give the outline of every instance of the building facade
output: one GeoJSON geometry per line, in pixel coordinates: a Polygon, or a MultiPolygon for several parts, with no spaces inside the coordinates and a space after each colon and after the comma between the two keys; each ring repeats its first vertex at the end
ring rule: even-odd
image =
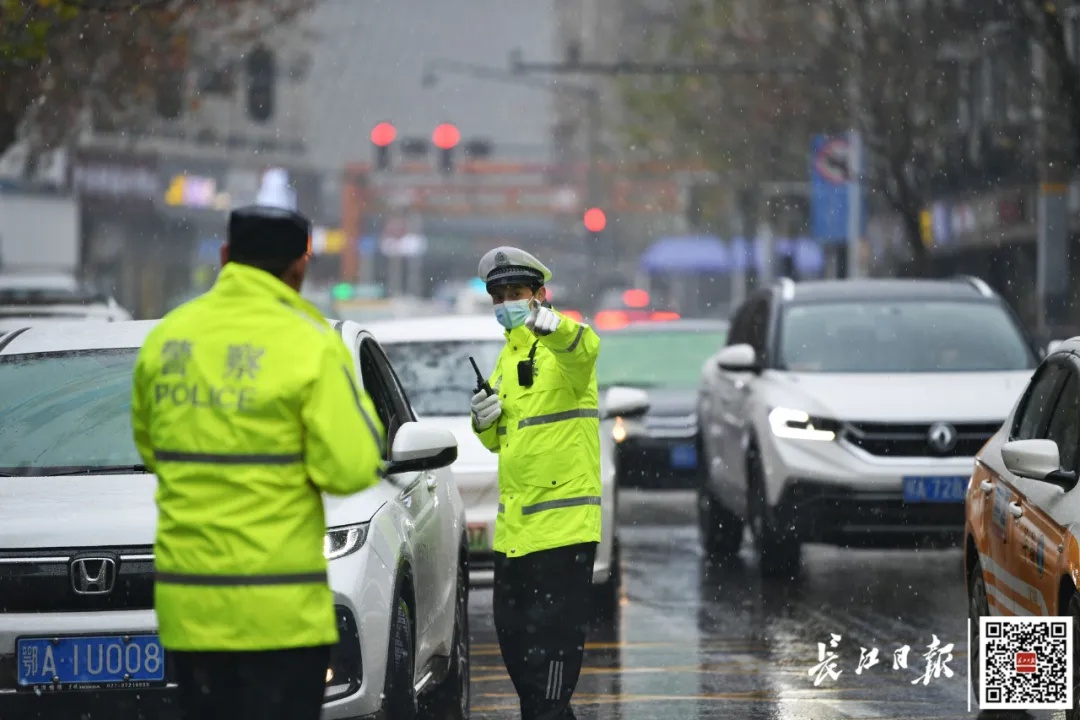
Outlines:
{"type": "Polygon", "coordinates": [[[263,172],[274,167],[287,169],[300,198],[301,208],[318,224],[335,225],[337,213],[336,198],[327,201],[326,170],[313,164],[309,142],[310,128],[312,63],[309,14],[274,28],[254,40],[242,42],[215,29],[204,29],[159,85],[153,116],[138,129],[117,132],[92,125],[81,137],[70,163],[69,185],[81,199],[83,223],[83,274],[111,290],[138,317],[156,317],[207,288],[214,279],[229,209],[253,201],[263,172]]]}

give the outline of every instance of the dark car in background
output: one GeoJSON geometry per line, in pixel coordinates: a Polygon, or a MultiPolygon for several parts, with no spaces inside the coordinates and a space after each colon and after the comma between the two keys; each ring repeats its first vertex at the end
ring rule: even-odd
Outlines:
{"type": "Polygon", "coordinates": [[[599,330],[602,350],[598,359],[597,376],[600,390],[615,386],[641,388],[649,394],[650,409],[644,417],[632,419],[617,418],[611,430],[615,444],[616,483],[621,487],[675,488],[697,486],[700,459],[698,453],[697,393],[702,364],[726,343],[728,325],[726,321],[697,319],[633,324],[617,329],[599,330]]]}

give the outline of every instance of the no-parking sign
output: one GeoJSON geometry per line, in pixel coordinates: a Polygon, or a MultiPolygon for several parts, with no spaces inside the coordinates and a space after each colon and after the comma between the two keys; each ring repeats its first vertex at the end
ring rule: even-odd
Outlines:
{"type": "Polygon", "coordinates": [[[827,140],[817,151],[814,158],[814,166],[819,176],[828,183],[835,185],[842,185],[848,182],[850,175],[849,165],[850,161],[850,143],[846,137],[835,137],[827,140]]]}

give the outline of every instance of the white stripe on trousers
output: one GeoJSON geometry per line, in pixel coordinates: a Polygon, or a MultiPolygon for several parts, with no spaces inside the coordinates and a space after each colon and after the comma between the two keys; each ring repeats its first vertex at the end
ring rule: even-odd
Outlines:
{"type": "Polygon", "coordinates": [[[561,687],[563,679],[563,661],[550,661],[548,674],[546,700],[557,700],[561,695],[561,687]]]}

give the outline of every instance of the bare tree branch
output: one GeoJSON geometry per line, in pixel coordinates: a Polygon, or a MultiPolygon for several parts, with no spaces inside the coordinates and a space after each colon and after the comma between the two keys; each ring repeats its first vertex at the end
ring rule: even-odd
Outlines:
{"type": "Polygon", "coordinates": [[[223,46],[235,46],[238,53],[254,39],[312,7],[314,0],[59,0],[0,0],[0,154],[21,137],[37,148],[55,147],[75,134],[86,109],[92,112],[95,122],[117,128],[134,128],[146,117],[162,84],[178,84],[192,61],[193,39],[209,32],[223,46]]]}

